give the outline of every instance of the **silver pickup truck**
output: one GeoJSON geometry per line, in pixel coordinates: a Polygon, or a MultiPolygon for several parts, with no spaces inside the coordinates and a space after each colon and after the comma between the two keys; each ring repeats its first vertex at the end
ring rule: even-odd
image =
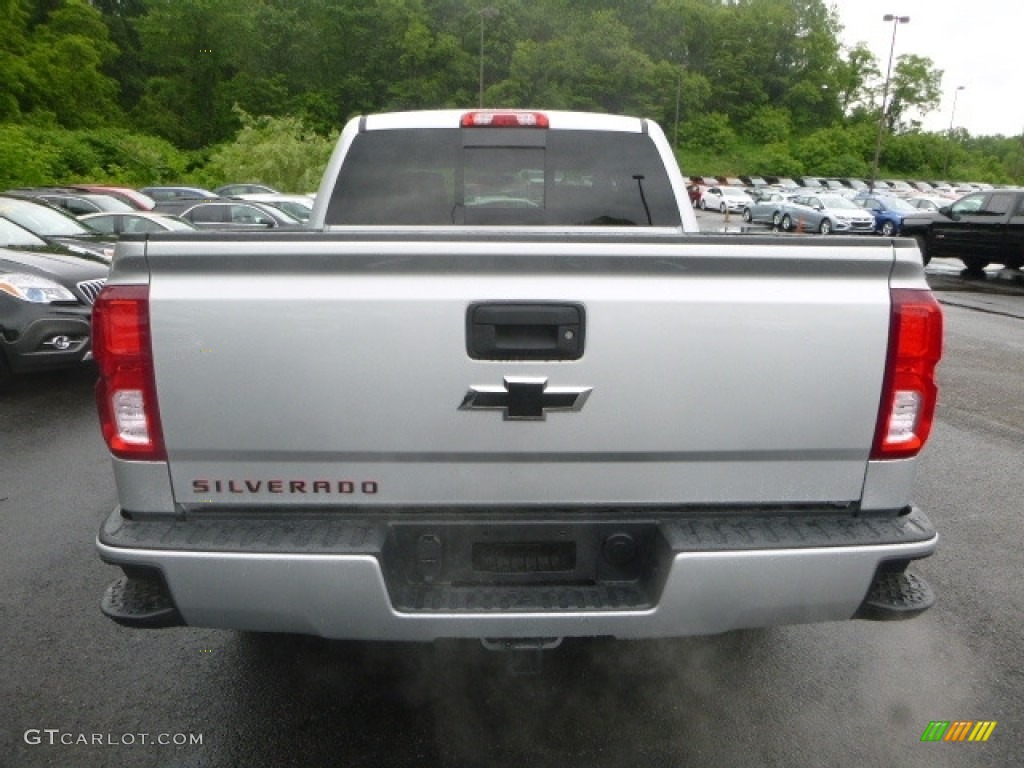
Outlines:
{"type": "Polygon", "coordinates": [[[308,231],[245,234],[173,233],[122,239],[94,316],[100,419],[112,457],[120,503],[98,532],[99,555],[124,571],[101,601],[108,617],[134,628],[187,625],[371,640],[478,638],[501,647],[543,647],[573,636],[664,637],[800,622],[913,616],[932,605],[932,590],[906,566],[935,552],[938,534],[910,497],[916,462],[931,427],[942,338],[942,315],[925,282],[920,254],[913,240],[698,233],[683,179],[659,126],[644,119],[551,112],[442,112],[363,116],[348,125],[328,166],[308,231]]]}

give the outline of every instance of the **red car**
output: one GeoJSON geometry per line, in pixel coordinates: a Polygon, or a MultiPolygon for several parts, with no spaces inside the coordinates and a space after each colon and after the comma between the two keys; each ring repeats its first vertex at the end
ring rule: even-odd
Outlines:
{"type": "Polygon", "coordinates": [[[91,192],[105,194],[123,201],[136,210],[148,211],[153,209],[155,202],[151,197],[131,188],[106,185],[86,184],[78,184],[70,188],[91,192]]]}

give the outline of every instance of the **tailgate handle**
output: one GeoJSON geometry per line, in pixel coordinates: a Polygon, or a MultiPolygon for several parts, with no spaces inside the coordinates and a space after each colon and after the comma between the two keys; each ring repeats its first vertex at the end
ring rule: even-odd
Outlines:
{"type": "Polygon", "coordinates": [[[577,304],[535,303],[477,303],[470,306],[467,313],[467,350],[470,358],[484,360],[576,360],[582,358],[584,335],[584,308],[577,304]]]}

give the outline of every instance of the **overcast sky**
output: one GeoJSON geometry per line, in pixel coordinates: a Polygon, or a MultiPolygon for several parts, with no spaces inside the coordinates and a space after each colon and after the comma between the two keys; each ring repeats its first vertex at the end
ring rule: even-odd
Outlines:
{"type": "Polygon", "coordinates": [[[841,42],[849,47],[862,40],[875,55],[884,77],[892,41],[893,24],[882,21],[885,14],[910,16],[910,23],[897,25],[894,61],[903,53],[929,57],[936,68],[943,71],[941,108],[925,117],[923,129],[933,131],[947,131],[952,117],[955,127],[967,129],[974,136],[999,134],[1018,137],[1024,128],[1024,0],[834,0],[844,30],[841,35],[841,42]],[[955,114],[952,113],[954,94],[959,85],[966,87],[957,96],[955,114]]]}

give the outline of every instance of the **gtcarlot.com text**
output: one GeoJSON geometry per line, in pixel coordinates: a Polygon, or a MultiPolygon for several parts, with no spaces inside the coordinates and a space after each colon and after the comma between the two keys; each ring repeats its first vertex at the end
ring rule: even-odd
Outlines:
{"type": "Polygon", "coordinates": [[[107,746],[126,747],[148,745],[171,746],[198,746],[203,744],[203,734],[185,733],[91,733],[64,731],[60,729],[46,728],[44,729],[29,729],[24,732],[24,740],[26,744],[34,746],[44,745],[53,746],[107,746]]]}

